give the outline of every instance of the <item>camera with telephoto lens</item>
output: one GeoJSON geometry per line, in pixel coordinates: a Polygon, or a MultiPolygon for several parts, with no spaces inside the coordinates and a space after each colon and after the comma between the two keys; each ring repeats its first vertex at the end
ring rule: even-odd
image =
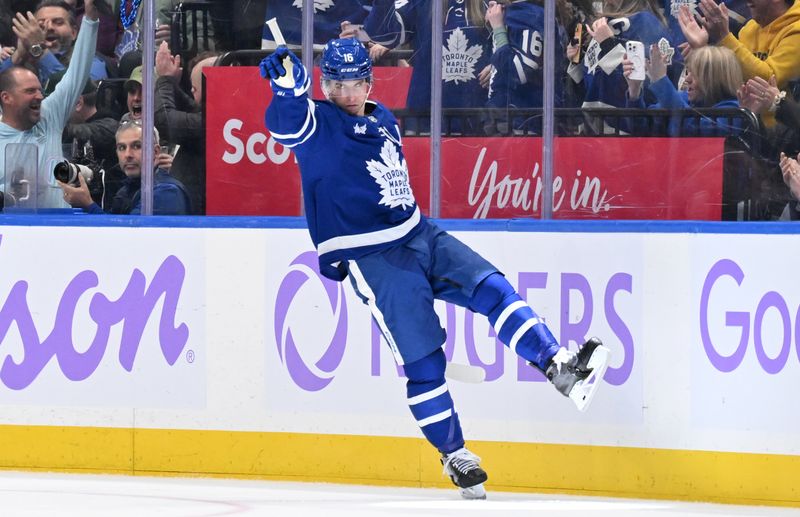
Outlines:
{"type": "Polygon", "coordinates": [[[53,173],[56,180],[75,186],[80,186],[80,182],[78,178],[78,174],[82,175],[87,184],[91,183],[94,175],[93,169],[87,166],[74,163],[65,160],[55,165],[53,173]]]}

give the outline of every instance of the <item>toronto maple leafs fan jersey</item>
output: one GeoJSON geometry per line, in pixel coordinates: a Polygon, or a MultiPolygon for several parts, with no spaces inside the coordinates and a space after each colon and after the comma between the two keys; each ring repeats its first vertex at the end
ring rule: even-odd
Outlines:
{"type": "Polygon", "coordinates": [[[276,92],[266,112],[265,123],[275,140],[294,151],[300,168],[307,223],[312,240],[318,251],[321,272],[330,279],[341,280],[345,277],[344,270],[337,267],[341,261],[359,258],[369,253],[405,242],[417,234],[424,219],[415,201],[402,148],[399,126],[393,114],[381,104],[367,101],[366,116],[351,116],[329,101],[315,101],[308,98],[307,87],[294,90],[281,88],[272,81],[272,89],[276,92]]]}
{"type": "MultiPolygon", "coordinates": [[[[486,103],[488,91],[479,84],[478,73],[489,64],[490,52],[490,34],[484,24],[477,26],[471,23],[467,2],[463,0],[449,0],[444,17],[442,60],[442,104],[444,108],[481,107],[486,103]]],[[[402,21],[402,35],[397,44],[409,42],[413,48],[411,85],[407,97],[407,109],[426,110],[430,109],[432,56],[431,49],[431,0],[398,0],[395,7],[402,21]]]]}
{"type": "MultiPolygon", "coordinates": [[[[587,72],[584,79],[586,83],[586,93],[584,107],[626,107],[627,82],[624,77],[621,64],[625,53],[625,42],[630,41],[638,41],[644,44],[645,53],[648,59],[650,45],[664,38],[675,48],[667,27],[650,11],[640,11],[628,17],[622,17],[609,20],[609,25],[614,31],[615,37],[607,40],[600,46],[594,40],[585,54],[584,62],[587,72]]],[[[677,79],[674,69],[680,61],[680,52],[676,49],[673,58],[673,64],[667,74],[677,79]]],[[[655,102],[655,99],[647,99],[649,103],[655,102]]]]}
{"type": "MultiPolygon", "coordinates": [[[[504,10],[504,19],[507,31],[508,43],[499,48],[493,48],[491,63],[493,67],[491,78],[487,106],[495,108],[505,108],[510,106],[520,108],[541,107],[543,94],[543,74],[542,69],[545,49],[543,45],[544,29],[544,10],[542,6],[522,0],[507,4],[504,10]]],[[[560,97],[556,97],[555,106],[561,106],[560,97]]],[[[561,56],[564,52],[558,52],[556,56],[561,56]]],[[[558,96],[563,92],[557,91],[558,96]]]]}
{"type": "MultiPolygon", "coordinates": [[[[394,9],[394,0],[374,0],[369,2],[360,0],[314,0],[314,33],[313,40],[315,45],[323,45],[333,38],[338,38],[341,30],[341,22],[348,21],[354,24],[363,24],[365,30],[374,42],[390,44],[396,39],[400,30],[394,9]]],[[[265,20],[275,18],[287,43],[291,45],[302,45],[302,10],[303,0],[270,0],[267,4],[265,20]]],[[[265,23],[262,38],[262,48],[275,48],[274,38],[269,28],[265,23]]]]}

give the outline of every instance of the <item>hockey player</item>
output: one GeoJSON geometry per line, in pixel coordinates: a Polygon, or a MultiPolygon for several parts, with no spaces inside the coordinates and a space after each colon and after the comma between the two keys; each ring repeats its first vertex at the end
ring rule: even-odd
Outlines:
{"type": "Polygon", "coordinates": [[[357,39],[334,39],[325,45],[320,63],[325,101],[309,100],[310,76],[294,53],[282,46],[259,64],[262,76],[271,80],[273,98],[266,112],[266,125],[277,141],[294,150],[300,168],[309,232],[319,255],[321,273],[339,282],[348,276],[356,293],[370,309],[398,364],[403,365],[407,381],[407,399],[412,413],[427,440],[440,451],[444,469],[465,498],[485,498],[486,475],[477,456],[466,449],[458,417],[445,380],[444,332],[433,309],[434,299],[442,299],[487,316],[501,340],[546,375],[556,388],[583,409],[591,401],[609,361],[609,350],[593,337],[575,353],[560,347],[548,328],[492,264],[423,216],[413,197],[397,120],[383,105],[367,100],[372,86],[372,64],[367,50],[357,39]]]}

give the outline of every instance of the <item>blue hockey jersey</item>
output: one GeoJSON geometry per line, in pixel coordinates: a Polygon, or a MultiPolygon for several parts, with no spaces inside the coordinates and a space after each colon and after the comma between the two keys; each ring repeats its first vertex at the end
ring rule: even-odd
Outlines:
{"type": "MultiPolygon", "coordinates": [[[[591,44],[584,61],[587,71],[585,76],[586,92],[584,107],[626,107],[627,82],[624,77],[621,64],[625,51],[624,44],[628,41],[639,41],[644,44],[645,54],[649,58],[649,47],[663,38],[670,42],[670,46],[675,47],[671,39],[668,28],[650,11],[640,11],[630,16],[609,20],[609,24],[614,31],[616,37],[603,42],[598,53],[596,42],[591,44]]],[[[681,61],[680,52],[676,47],[671,69],[678,67],[681,61]]],[[[678,78],[673,70],[668,70],[669,77],[678,78]]]]}
{"type": "MultiPolygon", "coordinates": [[[[348,21],[354,24],[362,24],[373,41],[387,45],[396,40],[401,28],[394,12],[394,0],[374,0],[370,2],[359,0],[315,0],[314,5],[314,35],[313,40],[315,45],[323,45],[332,39],[339,37],[341,22],[348,21]]],[[[276,19],[287,44],[300,46],[302,42],[302,0],[270,0],[267,4],[265,20],[276,19]]],[[[264,25],[262,37],[262,48],[274,48],[274,38],[268,26],[264,25]]]]}
{"type": "MultiPolygon", "coordinates": [[[[494,108],[505,108],[511,106],[521,108],[541,107],[543,103],[543,63],[545,50],[543,45],[544,31],[544,10],[542,6],[522,0],[506,5],[504,12],[505,22],[509,44],[494,49],[491,61],[493,68],[487,105],[494,108]]],[[[556,91],[555,106],[561,106],[561,88],[556,91]]],[[[560,57],[565,53],[558,48],[556,55],[560,57]]]]}
{"type": "MultiPolygon", "coordinates": [[[[444,15],[444,27],[442,39],[442,104],[444,108],[475,107],[483,106],[487,98],[487,90],[479,85],[478,73],[489,64],[490,52],[490,34],[484,24],[472,25],[466,0],[448,0],[447,9],[444,15]]],[[[397,44],[409,42],[415,51],[412,60],[413,71],[407,99],[407,108],[421,110],[430,109],[432,56],[431,49],[431,14],[432,2],[428,0],[402,0],[397,3],[397,12],[402,20],[403,33],[397,44]]]]}
{"type": "Polygon", "coordinates": [[[275,94],[265,114],[265,123],[275,140],[294,151],[300,169],[308,228],[319,255],[321,273],[330,278],[341,281],[345,276],[344,268],[337,267],[341,261],[358,258],[372,252],[403,243],[417,234],[424,219],[415,201],[402,148],[402,141],[397,121],[390,111],[380,104],[368,101],[365,116],[351,116],[329,101],[310,100],[307,92],[310,82],[305,80],[305,86],[294,90],[282,88],[272,81],[272,88],[275,94]]]}

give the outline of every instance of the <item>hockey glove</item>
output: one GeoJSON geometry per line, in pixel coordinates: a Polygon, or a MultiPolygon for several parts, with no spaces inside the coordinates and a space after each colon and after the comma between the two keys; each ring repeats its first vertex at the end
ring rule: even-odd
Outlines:
{"type": "Polygon", "coordinates": [[[277,95],[286,96],[298,96],[305,92],[310,85],[305,68],[299,58],[287,48],[282,46],[276,49],[271,55],[262,60],[259,66],[262,77],[271,80],[272,89],[277,95]]]}

